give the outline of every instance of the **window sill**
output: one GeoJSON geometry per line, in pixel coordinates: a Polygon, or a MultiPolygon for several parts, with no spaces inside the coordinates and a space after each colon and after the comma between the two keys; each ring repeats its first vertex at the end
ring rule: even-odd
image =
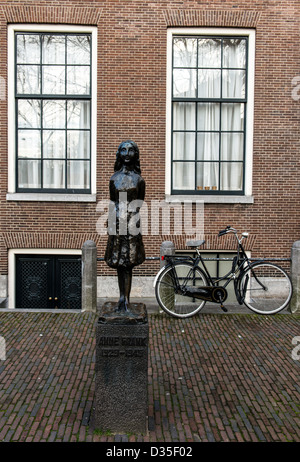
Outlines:
{"type": "Polygon", "coordinates": [[[45,202],[43,201],[52,202],[96,202],[96,194],[61,194],[39,193],[7,193],[6,198],[7,201],[36,201],[45,202]]]}
{"type": "Polygon", "coordinates": [[[167,195],[166,193],[165,200],[167,202],[200,202],[207,203],[230,204],[239,204],[237,203],[246,204],[254,204],[254,196],[247,196],[225,195],[221,196],[213,195],[167,195]]]}

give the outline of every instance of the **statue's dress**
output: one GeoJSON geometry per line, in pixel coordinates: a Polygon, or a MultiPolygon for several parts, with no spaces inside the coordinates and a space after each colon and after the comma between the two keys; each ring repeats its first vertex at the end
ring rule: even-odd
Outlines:
{"type": "Polygon", "coordinates": [[[139,232],[139,208],[145,196],[145,183],[142,177],[136,172],[120,170],[111,177],[109,186],[112,209],[110,209],[110,217],[108,221],[108,238],[105,256],[105,260],[108,265],[113,268],[124,267],[131,268],[140,264],[145,260],[145,252],[141,232],[139,232]],[[127,207],[124,201],[125,193],[127,193],[127,207]],[[131,202],[138,200],[140,202],[131,202]],[[124,230],[127,231],[124,235],[124,230]]]}

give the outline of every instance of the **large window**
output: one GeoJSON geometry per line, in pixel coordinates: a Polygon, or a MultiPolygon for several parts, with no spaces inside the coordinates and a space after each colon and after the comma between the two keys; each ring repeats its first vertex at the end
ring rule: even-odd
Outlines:
{"type": "Polygon", "coordinates": [[[169,191],[173,194],[245,195],[246,137],[246,119],[248,99],[248,35],[190,35],[172,34],[172,72],[170,89],[171,93],[171,134],[170,138],[171,154],[171,187],[169,191]]]}
{"type": "Polygon", "coordinates": [[[91,33],[62,33],[19,31],[15,33],[15,112],[16,134],[15,144],[16,160],[16,192],[42,192],[87,193],[91,191],[91,49],[91,33]]]}

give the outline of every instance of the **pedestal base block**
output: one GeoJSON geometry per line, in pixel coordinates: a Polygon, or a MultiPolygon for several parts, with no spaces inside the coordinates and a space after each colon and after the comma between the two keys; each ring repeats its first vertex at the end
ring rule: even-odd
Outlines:
{"type": "Polygon", "coordinates": [[[146,308],[142,303],[130,305],[128,312],[116,312],[116,304],[112,302],[107,302],[102,307],[96,329],[96,349],[95,428],[105,431],[129,433],[146,433],[147,429],[148,394],[148,347],[149,329],[146,308]]]}

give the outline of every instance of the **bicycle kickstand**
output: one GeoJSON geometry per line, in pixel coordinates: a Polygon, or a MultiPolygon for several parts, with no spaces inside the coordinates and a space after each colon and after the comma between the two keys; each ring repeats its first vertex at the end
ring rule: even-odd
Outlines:
{"type": "Polygon", "coordinates": [[[228,312],[228,309],[222,304],[224,303],[220,303],[220,305],[221,309],[225,312],[228,312]]]}
{"type": "Polygon", "coordinates": [[[228,312],[227,308],[224,306],[222,300],[221,295],[222,294],[218,293],[218,297],[220,305],[220,307],[224,312],[228,312]]]}

